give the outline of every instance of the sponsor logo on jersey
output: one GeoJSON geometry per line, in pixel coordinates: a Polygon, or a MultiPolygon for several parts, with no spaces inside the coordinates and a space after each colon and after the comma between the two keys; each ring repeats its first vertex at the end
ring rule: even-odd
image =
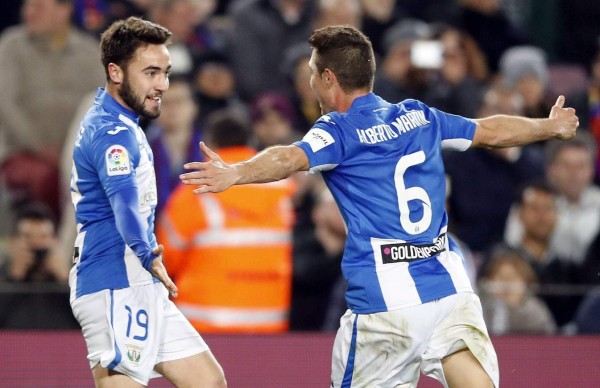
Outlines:
{"type": "Polygon", "coordinates": [[[139,365],[141,359],[141,355],[143,348],[135,345],[127,344],[126,343],[127,353],[127,357],[130,362],[136,365],[139,365]]]}
{"type": "Polygon", "coordinates": [[[382,262],[385,264],[424,259],[435,256],[446,250],[446,234],[442,233],[432,244],[425,244],[419,245],[407,243],[397,243],[381,245],[382,262]]]}
{"type": "Polygon", "coordinates": [[[331,135],[326,131],[322,129],[318,128],[313,128],[304,136],[303,141],[309,144],[313,152],[317,153],[316,152],[334,143],[335,141],[331,135]]]}
{"type": "Polygon", "coordinates": [[[112,145],[107,149],[106,154],[106,163],[107,173],[109,176],[122,175],[126,175],[131,173],[130,161],[128,152],[126,148],[120,145],[112,145]]]}
{"type": "Polygon", "coordinates": [[[106,132],[111,135],[115,135],[120,132],[128,130],[128,127],[122,126],[116,126],[114,130],[110,130],[106,132]]]}

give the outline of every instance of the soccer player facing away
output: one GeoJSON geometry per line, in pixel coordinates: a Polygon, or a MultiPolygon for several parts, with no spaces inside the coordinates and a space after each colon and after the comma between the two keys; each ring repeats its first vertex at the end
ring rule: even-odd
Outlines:
{"type": "Polygon", "coordinates": [[[444,169],[441,154],[442,146],[462,150],[473,146],[508,147],[551,138],[568,139],[574,136],[579,121],[572,108],[563,108],[564,98],[560,95],[547,120],[508,116],[495,116],[474,120],[447,114],[415,100],[392,104],[372,93],[375,64],[371,43],[360,31],[348,26],[330,26],[316,30],[309,39],[313,51],[309,65],[311,72],[310,83],[324,114],[301,141],[288,146],[275,146],[265,150],[249,160],[230,165],[223,162],[218,155],[201,143],[208,162],[186,163],[186,169],[195,170],[181,175],[183,183],[200,186],[195,193],[220,192],[232,185],[272,181],[284,178],[297,171],[320,171],[337,202],[346,224],[348,233],[341,269],[348,282],[346,298],[349,309],[342,318],[333,349],[331,387],[416,387],[420,371],[451,387],[498,387],[499,381],[498,362],[482,316],[480,303],[469,282],[460,252],[447,233],[447,215],[444,209],[445,189],[444,169]]]}
{"type": "Polygon", "coordinates": [[[154,233],[154,212],[157,202],[157,195],[152,153],[145,136],[138,124],[139,117],[156,118],[160,113],[162,96],[169,86],[170,55],[167,48],[171,35],[168,30],[156,24],[134,17],[113,23],[101,36],[101,57],[107,76],[106,88],[100,88],[93,105],[84,118],[74,147],[71,189],[75,210],[78,233],[75,243],[74,264],[70,274],[71,304],[74,315],[80,324],[86,341],[89,361],[97,387],[138,387],[147,384],[150,378],[162,375],[176,386],[226,387],[223,371],[200,336],[169,299],[169,294],[177,296],[177,288],[168,275],[162,261],[162,246],[158,245],[154,233]]]}

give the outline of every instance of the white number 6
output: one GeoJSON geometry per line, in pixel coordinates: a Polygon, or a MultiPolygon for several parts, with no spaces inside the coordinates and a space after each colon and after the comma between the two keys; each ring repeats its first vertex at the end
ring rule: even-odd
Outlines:
{"type": "Polygon", "coordinates": [[[405,188],[404,175],[407,169],[413,166],[423,163],[425,160],[425,154],[423,150],[401,157],[397,164],[394,177],[397,193],[398,203],[400,214],[400,222],[404,230],[411,235],[419,234],[427,230],[431,223],[432,218],[431,201],[426,191],[421,187],[413,187],[405,188]],[[410,221],[410,211],[408,203],[412,200],[417,200],[421,201],[423,208],[423,214],[421,219],[415,222],[410,221]]]}

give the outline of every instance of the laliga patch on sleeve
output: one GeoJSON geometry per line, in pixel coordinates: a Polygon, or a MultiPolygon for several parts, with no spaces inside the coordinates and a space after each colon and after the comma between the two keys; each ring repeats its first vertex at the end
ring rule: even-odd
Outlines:
{"type": "Polygon", "coordinates": [[[332,144],[335,142],[332,136],[326,131],[319,128],[312,128],[304,137],[302,140],[307,143],[308,143],[314,153],[315,153],[323,148],[332,144]]]}
{"type": "Polygon", "coordinates": [[[128,151],[126,148],[120,145],[111,145],[107,150],[105,155],[107,172],[108,176],[125,175],[131,173],[131,169],[128,151]]]}

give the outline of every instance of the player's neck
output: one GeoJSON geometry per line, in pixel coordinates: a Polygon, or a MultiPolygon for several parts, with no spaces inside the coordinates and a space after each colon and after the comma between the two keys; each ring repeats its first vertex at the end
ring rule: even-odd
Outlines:
{"type": "Polygon", "coordinates": [[[335,103],[336,111],[340,113],[343,113],[350,109],[355,99],[366,96],[372,91],[362,89],[361,90],[357,90],[346,93],[342,92],[337,95],[335,99],[335,103]]]}

